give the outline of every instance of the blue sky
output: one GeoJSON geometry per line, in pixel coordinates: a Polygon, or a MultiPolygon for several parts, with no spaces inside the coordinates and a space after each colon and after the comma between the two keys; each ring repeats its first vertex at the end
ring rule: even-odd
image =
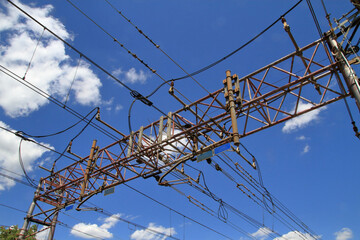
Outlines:
{"type": "MultiPolygon", "coordinates": [[[[358,148],[359,140],[355,136],[343,101],[338,101],[323,108],[241,139],[243,143],[260,164],[264,184],[268,190],[322,239],[346,240],[358,238],[360,209],[358,148]]],[[[93,211],[69,211],[59,214],[59,220],[67,225],[56,227],[55,239],[167,239],[162,235],[147,231],[140,226],[180,239],[227,239],[221,233],[232,239],[315,239],[299,228],[288,228],[236,188],[229,179],[215,171],[205,162],[191,164],[205,174],[209,189],[225,201],[258,221],[259,225],[251,225],[229,210],[226,224],[216,217],[219,203],[189,187],[181,186],[182,191],[194,197],[215,213],[215,217],[201,209],[173,189],[159,186],[154,179],[138,179],[128,184],[175,210],[170,210],[124,185],[117,186],[113,195],[93,197],[90,202],[104,209],[105,214],[93,211]],[[242,230],[231,227],[232,222],[242,230]],[[272,235],[270,229],[279,235],[272,235]]],[[[296,1],[281,0],[268,2],[255,0],[197,1],[167,1],[126,0],[110,2],[188,72],[193,72],[223,57],[252,38],[294,5],[296,1]]],[[[83,115],[99,106],[101,110],[101,118],[125,134],[129,134],[128,109],[133,99],[127,90],[28,18],[5,0],[0,0],[0,64],[83,115]]],[[[147,95],[162,83],[161,79],[135,59],[66,1],[13,1],[43,24],[134,90],[147,95]]],[[[36,136],[58,132],[77,122],[77,118],[0,71],[0,126],[36,136]]],[[[220,89],[227,69],[241,77],[294,51],[294,47],[279,21],[268,31],[248,46],[223,62],[195,77],[209,92],[220,89]]],[[[166,80],[183,76],[184,72],[127,22],[105,1],[74,1],[76,5],[166,80]]],[[[19,162],[19,138],[0,129],[0,226],[22,225],[25,214],[5,206],[27,211],[35,190],[2,175],[25,180],[19,162]]],[[[24,140],[21,145],[21,156],[29,176],[37,182],[48,174],[39,165],[49,168],[58,156],[54,153],[24,140]]],[[[306,2],[304,1],[285,17],[300,47],[319,39],[317,31],[306,2]]],[[[73,143],[72,151],[81,156],[88,156],[93,138],[103,147],[115,141],[89,126],[73,143]]],[[[160,113],[138,102],[132,108],[131,125],[135,130],[160,118],[160,113]]],[[[83,124],[53,137],[33,139],[61,153],[72,138],[83,128],[83,124]]],[[[182,107],[168,93],[168,86],[164,86],[149,99],[164,112],[174,111],[182,107]]],[[[191,102],[208,94],[189,78],[176,82],[176,86],[191,102]]],[[[351,1],[325,0],[326,6],[332,18],[337,18],[352,9],[351,1]]],[[[323,31],[329,29],[320,0],[313,0],[313,5],[323,31]]],[[[353,99],[348,98],[351,111],[359,126],[359,113],[353,99]]],[[[71,164],[67,158],[61,158],[57,163],[57,168],[71,164]]],[[[249,167],[248,172],[257,179],[259,174],[249,167]]]]}

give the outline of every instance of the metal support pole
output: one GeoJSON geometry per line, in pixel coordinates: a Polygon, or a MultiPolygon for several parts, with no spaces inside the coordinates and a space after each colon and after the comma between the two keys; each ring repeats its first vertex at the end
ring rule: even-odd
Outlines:
{"type": "Polygon", "coordinates": [[[21,229],[20,233],[19,240],[22,240],[26,239],[26,233],[29,226],[30,220],[29,220],[33,214],[34,209],[36,204],[35,197],[40,191],[41,185],[41,179],[36,191],[34,195],[35,195],[33,200],[29,208],[26,216],[24,222],[23,227],[21,229]]]}
{"type": "Polygon", "coordinates": [[[52,220],[50,229],[47,240],[53,240],[54,235],[55,231],[55,229],[57,221],[59,211],[56,211],[52,220]]]}
{"type": "Polygon", "coordinates": [[[356,103],[359,110],[360,112],[360,86],[358,77],[357,77],[355,72],[350,65],[347,59],[344,55],[342,51],[337,42],[336,37],[331,31],[327,34],[329,35],[328,42],[329,46],[334,57],[334,58],[338,64],[340,72],[341,72],[344,78],[349,90],[352,97],[355,98],[356,103]]]}
{"type": "Polygon", "coordinates": [[[93,140],[92,147],[90,153],[89,159],[88,159],[86,171],[84,177],[84,182],[83,182],[80,194],[79,201],[82,201],[83,197],[84,194],[87,186],[89,174],[95,152],[96,148],[96,140],[93,140]]]}
{"type": "Polygon", "coordinates": [[[230,70],[227,70],[226,73],[226,81],[228,93],[229,101],[229,107],[232,124],[233,132],[233,141],[236,146],[240,146],[239,137],[237,123],[235,106],[234,93],[232,85],[232,79],[230,70]]]}

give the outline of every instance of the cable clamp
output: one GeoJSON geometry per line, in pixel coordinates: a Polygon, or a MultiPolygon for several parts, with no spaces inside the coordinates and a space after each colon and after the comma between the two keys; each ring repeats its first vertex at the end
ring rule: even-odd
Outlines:
{"type": "Polygon", "coordinates": [[[151,106],[154,104],[151,101],[146,98],[141,94],[138,92],[134,90],[130,92],[130,95],[134,98],[138,100],[139,100],[145,104],[149,106],[151,106]]]}

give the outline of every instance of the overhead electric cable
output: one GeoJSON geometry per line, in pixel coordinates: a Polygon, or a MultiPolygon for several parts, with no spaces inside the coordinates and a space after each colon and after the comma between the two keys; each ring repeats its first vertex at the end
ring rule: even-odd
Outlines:
{"type": "Polygon", "coordinates": [[[31,184],[30,184],[27,182],[26,182],[14,177],[12,177],[6,174],[0,172],[0,176],[7,178],[22,184],[35,189],[37,188],[35,187],[31,184]]]}
{"type": "MultiPolygon", "coordinates": [[[[0,64],[0,71],[2,72],[11,78],[27,87],[41,96],[45,98],[59,107],[63,109],[76,117],[80,119],[85,119],[82,121],[88,122],[90,121],[73,109],[68,106],[64,106],[62,102],[61,102],[57,99],[34,85],[25,79],[23,79],[19,76],[5,67],[0,64]]],[[[91,123],[91,126],[114,140],[118,140],[119,138],[114,135],[101,127],[94,123],[91,123]]]]}
{"type": "Polygon", "coordinates": [[[197,224],[213,232],[226,238],[227,239],[231,239],[231,238],[217,231],[210,227],[195,220],[189,217],[174,209],[157,200],[153,198],[141,191],[125,183],[123,185],[140,194],[158,204],[180,215],[187,219],[188,219],[197,224]]]}
{"type": "Polygon", "coordinates": [[[271,28],[284,17],[298,6],[303,0],[300,0],[293,6],[267,27],[259,33],[254,37],[238,48],[227,55],[216,61],[207,66],[200,69],[194,72],[184,76],[172,79],[173,81],[188,78],[190,74],[190,76],[194,76],[203,72],[209,69],[222,62],[233,55],[241,50],[247,46],[258,38],[266,32],[271,28]]]}
{"type": "Polygon", "coordinates": [[[307,3],[312,16],[317,29],[318,33],[321,39],[323,37],[323,33],[321,29],[320,25],[315,12],[312,5],[311,0],[306,0],[307,3]]]}
{"type": "MultiPolygon", "coordinates": [[[[256,185],[253,184],[259,184],[256,182],[250,181],[250,182],[246,179],[237,171],[232,167],[223,159],[219,156],[218,156],[226,165],[241,177],[251,186],[256,190],[262,195],[264,196],[264,200],[266,199],[265,198],[270,196],[271,198],[267,199],[288,218],[298,226],[304,230],[306,232],[315,237],[317,236],[315,232],[312,230],[304,223],[293,213],[287,208],[273,195],[269,192],[268,193],[267,189],[265,193],[258,189],[256,185]],[[279,204],[280,206],[276,205],[279,204]]],[[[278,216],[286,222],[284,222],[277,218],[280,221],[285,225],[287,224],[289,229],[295,230],[295,228],[291,225],[281,216],[276,212],[273,213],[278,216]]],[[[227,159],[231,160],[226,154],[227,159]]],[[[260,188],[263,189],[263,187],[260,188]]]]}
{"type": "MultiPolygon", "coordinates": [[[[59,155],[63,154],[57,151],[52,148],[45,145],[37,142],[31,139],[29,139],[29,141],[48,150],[53,152],[59,155]]],[[[6,131],[15,135],[16,136],[21,138],[21,136],[15,132],[12,131],[2,126],[0,126],[0,128],[6,131]]],[[[73,161],[77,162],[78,160],[66,155],[63,155],[67,158],[73,161]]]]}
{"type": "Polygon", "coordinates": [[[45,28],[44,28],[41,34],[41,35],[38,40],[35,48],[32,55],[27,67],[27,68],[23,77],[23,79],[25,79],[28,72],[30,68],[35,54],[40,43],[42,38],[45,31],[45,28]]]}
{"type": "MultiPolygon", "coordinates": [[[[51,34],[80,55],[89,62],[109,76],[111,78],[130,91],[131,95],[135,98],[137,98],[143,102],[145,104],[152,107],[153,103],[152,102],[145,98],[141,94],[134,90],[124,83],[117,78],[112,74],[98,64],[81,52],[76,48],[59,36],[40,22],[32,16],[27,12],[10,0],[7,0],[7,1],[32,20],[45,29],[51,34]]],[[[137,58],[137,56],[129,51],[129,54],[132,54],[133,58],[137,58]]],[[[146,63],[141,62],[144,64],[146,63]]]]}
{"type": "MultiPolygon", "coordinates": [[[[96,110],[99,110],[99,107],[96,107],[93,109],[85,116],[77,122],[66,128],[62,130],[57,132],[44,135],[31,135],[22,131],[20,133],[28,137],[37,138],[43,138],[55,136],[63,133],[71,129],[79,124],[85,120],[90,114],[96,110]]],[[[90,121],[97,115],[95,115],[87,122],[87,126],[88,125],[92,122],[90,121]]]]}
{"type": "MultiPolygon", "coordinates": [[[[102,238],[101,238],[92,234],[90,234],[86,232],[79,230],[69,226],[68,224],[58,221],[57,222],[58,224],[62,226],[75,231],[83,234],[88,236],[92,238],[104,240],[106,239],[102,238]]],[[[1,206],[20,212],[21,212],[26,214],[27,212],[17,208],[4,204],[0,203],[0,207],[1,206]]]]}
{"type": "Polygon", "coordinates": [[[36,183],[35,185],[34,180],[29,177],[27,173],[22,159],[21,150],[22,140],[23,142],[24,138],[21,138],[19,144],[18,153],[19,157],[17,158],[19,158],[19,162],[24,174],[27,181],[27,182],[35,188],[36,188],[36,183]]]}
{"type": "Polygon", "coordinates": [[[64,105],[66,106],[68,100],[70,95],[70,92],[74,83],[76,79],[76,76],[78,71],[79,65],[80,67],[81,59],[82,55],[80,55],[77,66],[75,70],[74,76],[68,91],[65,101],[64,105]]]}
{"type": "MultiPolygon", "coordinates": [[[[163,82],[168,83],[157,71],[152,68],[134,53],[127,48],[124,44],[119,42],[118,39],[117,39],[104,28],[78,7],[72,2],[69,0],[65,0],[71,5],[78,11],[94,24],[109,37],[129,54],[151,71],[154,74],[160,78],[163,82]]],[[[166,116],[166,114],[164,113],[159,109],[155,106],[153,104],[147,97],[145,97],[141,94],[134,90],[130,89],[130,87],[126,87],[130,90],[130,93],[132,97],[141,101],[145,104],[152,107],[161,113],[166,116]]],[[[178,93],[188,101],[191,102],[189,99],[180,92],[175,89],[178,93]]]]}
{"type": "MultiPolygon", "coordinates": [[[[157,44],[137,26],[128,18],[112,4],[107,0],[104,0],[117,12],[129,23],[143,36],[155,47],[158,49],[168,58],[178,67],[189,77],[196,83],[204,90],[209,94],[211,93],[199,82],[191,75],[178,63],[171,57],[157,44]]],[[[168,84],[169,81],[164,81],[162,85],[159,86],[161,86],[164,84],[168,84]]]]}
{"type": "Polygon", "coordinates": [[[150,228],[144,226],[131,221],[123,218],[112,213],[108,211],[103,209],[92,203],[92,205],[96,206],[95,212],[121,221],[129,224],[143,229],[146,231],[151,232],[154,234],[160,235],[166,238],[163,239],[171,238],[172,239],[180,240],[180,239],[162,232],[158,231],[154,229],[150,228]]]}

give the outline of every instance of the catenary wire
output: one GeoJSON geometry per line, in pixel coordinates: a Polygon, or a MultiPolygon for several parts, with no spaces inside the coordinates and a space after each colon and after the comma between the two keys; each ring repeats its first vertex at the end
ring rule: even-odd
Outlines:
{"type": "Polygon", "coordinates": [[[222,233],[219,232],[210,227],[195,220],[189,217],[174,209],[157,200],[153,198],[141,191],[125,183],[123,185],[147,198],[160,205],[182,216],[187,219],[188,219],[197,224],[203,227],[224,237],[228,239],[232,239],[231,238],[222,233]]]}
{"type": "MultiPolygon", "coordinates": [[[[90,121],[73,109],[68,106],[64,106],[62,102],[61,102],[57,99],[47,93],[34,85],[28,81],[22,78],[2,65],[0,65],[0,71],[16,81],[17,81],[48,100],[76,117],[80,119],[84,119],[83,121],[87,122],[90,121]]],[[[96,125],[98,124],[91,123],[91,126],[101,132],[105,135],[114,140],[118,140],[118,137],[106,130],[100,126],[96,125]]]]}
{"type": "MultiPolygon", "coordinates": [[[[65,44],[67,46],[80,55],[89,62],[107,75],[118,83],[124,87],[129,91],[131,96],[140,100],[145,104],[149,106],[153,106],[153,103],[144,97],[143,95],[131,88],[123,82],[121,81],[108,71],[104,68],[91,59],[65,40],[48,28],[43,24],[32,16],[27,12],[16,4],[10,0],[6,0],[24,14],[36,23],[42,27],[55,37],[65,44]]],[[[137,56],[131,52],[129,50],[129,52],[133,57],[137,58],[137,56]]],[[[154,109],[158,110],[158,107],[154,109]]]]}
{"type": "Polygon", "coordinates": [[[10,179],[14,181],[22,184],[32,188],[35,189],[37,188],[35,187],[31,184],[27,183],[29,182],[22,181],[22,180],[8,175],[1,172],[0,171],[0,176],[10,179]]]}
{"type": "MultiPolygon", "coordinates": [[[[246,179],[223,159],[219,156],[218,156],[225,164],[237,174],[241,177],[251,186],[256,190],[262,195],[265,197],[265,196],[269,196],[275,201],[271,201],[274,205],[278,209],[286,216],[297,225],[307,232],[311,234],[313,236],[317,236],[315,232],[312,230],[305,224],[294,214],[287,208],[273,195],[269,192],[268,191],[264,194],[256,185],[253,181],[250,181],[250,182],[246,179]],[[277,203],[278,204],[280,205],[278,207],[277,203]]],[[[227,155],[223,155],[226,156],[228,160],[232,161],[227,155]]],[[[283,219],[280,215],[277,216],[281,217],[283,219]]],[[[288,226],[290,229],[292,228],[288,226]]],[[[275,214],[277,214],[276,211],[275,214]]]]}
{"type": "MultiPolygon", "coordinates": [[[[214,232],[227,238],[227,239],[231,239],[231,238],[209,227],[191,218],[186,216],[175,210],[163,204],[156,200],[141,192],[126,184],[125,184],[126,186],[135,191],[142,194],[144,196],[145,196],[161,205],[168,208],[177,213],[198,224],[214,232]]],[[[25,185],[33,188],[36,189],[36,187],[30,184],[18,179],[11,177],[0,172],[0,176],[6,177],[13,180],[25,185]]],[[[19,137],[22,137],[17,134],[1,126],[0,127],[0,128],[14,134],[15,135],[19,137]]],[[[41,146],[43,146],[42,145],[36,142],[32,141],[33,142],[41,146]]],[[[62,153],[56,152],[57,154],[62,155],[62,153]]],[[[76,161],[75,159],[72,160],[76,161]]]]}
{"type": "MultiPolygon", "coordinates": [[[[81,55],[88,61],[96,67],[102,71],[117,82],[129,90],[132,97],[141,101],[145,104],[152,107],[163,115],[166,116],[167,114],[157,107],[150,101],[141,94],[138,92],[132,89],[102,67],[98,64],[96,63],[77,49],[62,38],[60,37],[49,29],[47,27],[37,20],[24,10],[10,0],[7,1],[10,3],[20,11],[31,19],[38,24],[44,28],[50,33],[76,52],[81,55]]],[[[130,52],[129,53],[134,57],[138,59],[136,55],[130,52]]],[[[156,74],[164,81],[166,80],[156,73],[156,70],[155,73],[156,74]]],[[[182,95],[185,99],[186,97],[182,95]]],[[[143,63],[141,60],[139,61],[143,63]]],[[[191,100],[186,99],[189,101],[191,100]]],[[[89,18],[87,15],[86,16],[89,18]]]]}
{"type": "MultiPolygon", "coordinates": [[[[254,37],[238,48],[227,55],[216,61],[207,66],[200,69],[194,72],[189,74],[189,75],[194,76],[199,74],[213,67],[230,57],[244,48],[254,41],[267,31],[272,27],[278,22],[280,21],[282,17],[284,17],[298,6],[303,0],[300,0],[293,6],[267,27],[254,37]]],[[[173,80],[179,80],[183,79],[188,78],[188,75],[172,79],[173,80]]]]}
{"type": "Polygon", "coordinates": [[[67,103],[70,95],[70,93],[72,89],[74,83],[76,79],[76,77],[81,61],[82,56],[81,54],[78,60],[78,63],[76,68],[75,71],[73,78],[73,79],[70,86],[67,94],[66,97],[64,104],[66,106],[67,103]]]}
{"type": "MultiPolygon", "coordinates": [[[[134,53],[128,49],[125,45],[121,43],[111,34],[104,28],[83,11],[77,6],[72,2],[70,0],[66,0],[67,2],[83,15],[90,21],[94,24],[109,37],[129,54],[151,71],[154,74],[160,78],[163,82],[168,83],[160,74],[141,59],[134,53]]],[[[131,90],[130,93],[132,97],[141,101],[147,105],[152,107],[162,114],[166,116],[166,114],[158,108],[150,101],[145,97],[141,94],[134,90],[131,90]]],[[[173,90],[175,90],[184,98],[188,101],[191,102],[187,97],[180,92],[175,89],[173,90]]],[[[130,90],[130,87],[127,88],[130,90]]]]}
{"type": "Polygon", "coordinates": [[[321,29],[320,25],[315,12],[312,5],[311,0],[306,0],[308,6],[310,11],[315,24],[319,35],[321,39],[323,37],[323,33],[321,29]]]}
{"type": "MultiPolygon", "coordinates": [[[[98,239],[102,239],[106,240],[103,238],[101,238],[99,237],[85,232],[77,229],[74,229],[72,226],[71,228],[68,224],[58,221],[57,222],[58,224],[69,229],[79,232],[88,236],[92,238],[98,239]]],[[[18,208],[13,207],[5,204],[0,203],[0,206],[6,207],[6,208],[14,210],[19,212],[24,213],[26,214],[27,212],[18,208]]]]}
{"type": "MultiPolygon", "coordinates": [[[[286,226],[291,230],[295,230],[295,227],[287,220],[282,216],[275,211],[274,210],[268,210],[265,203],[265,200],[263,200],[265,206],[263,206],[259,205],[266,210],[271,214],[280,222],[286,226]]],[[[220,171],[231,180],[237,184],[239,183],[228,173],[224,170],[225,169],[220,168],[221,170],[220,171]]],[[[297,224],[297,225],[301,227],[295,220],[288,216],[290,220],[297,224]]],[[[270,194],[266,189],[266,194],[271,198],[270,194]]],[[[275,208],[275,204],[272,202],[273,205],[273,209],[275,208]]],[[[301,233],[297,233],[297,235],[304,235],[301,233]]],[[[262,194],[264,198],[265,198],[264,194],[262,194]]],[[[258,204],[260,204],[256,202],[257,201],[254,201],[258,204]]],[[[279,208],[278,205],[277,208],[279,208]]],[[[305,229],[304,229],[305,231],[307,230],[305,229]]],[[[214,165],[213,167],[215,167],[214,165]]],[[[219,168],[218,169],[215,170],[218,170],[219,168]]],[[[272,201],[272,199],[270,200],[272,201]]],[[[278,236],[280,236],[279,234],[278,236]]]]}
{"type": "Polygon", "coordinates": [[[21,150],[22,142],[24,139],[25,138],[21,138],[19,144],[18,153],[18,157],[21,168],[23,172],[28,183],[34,187],[36,187],[36,185],[33,180],[29,177],[26,171],[22,158],[21,150]]]}

